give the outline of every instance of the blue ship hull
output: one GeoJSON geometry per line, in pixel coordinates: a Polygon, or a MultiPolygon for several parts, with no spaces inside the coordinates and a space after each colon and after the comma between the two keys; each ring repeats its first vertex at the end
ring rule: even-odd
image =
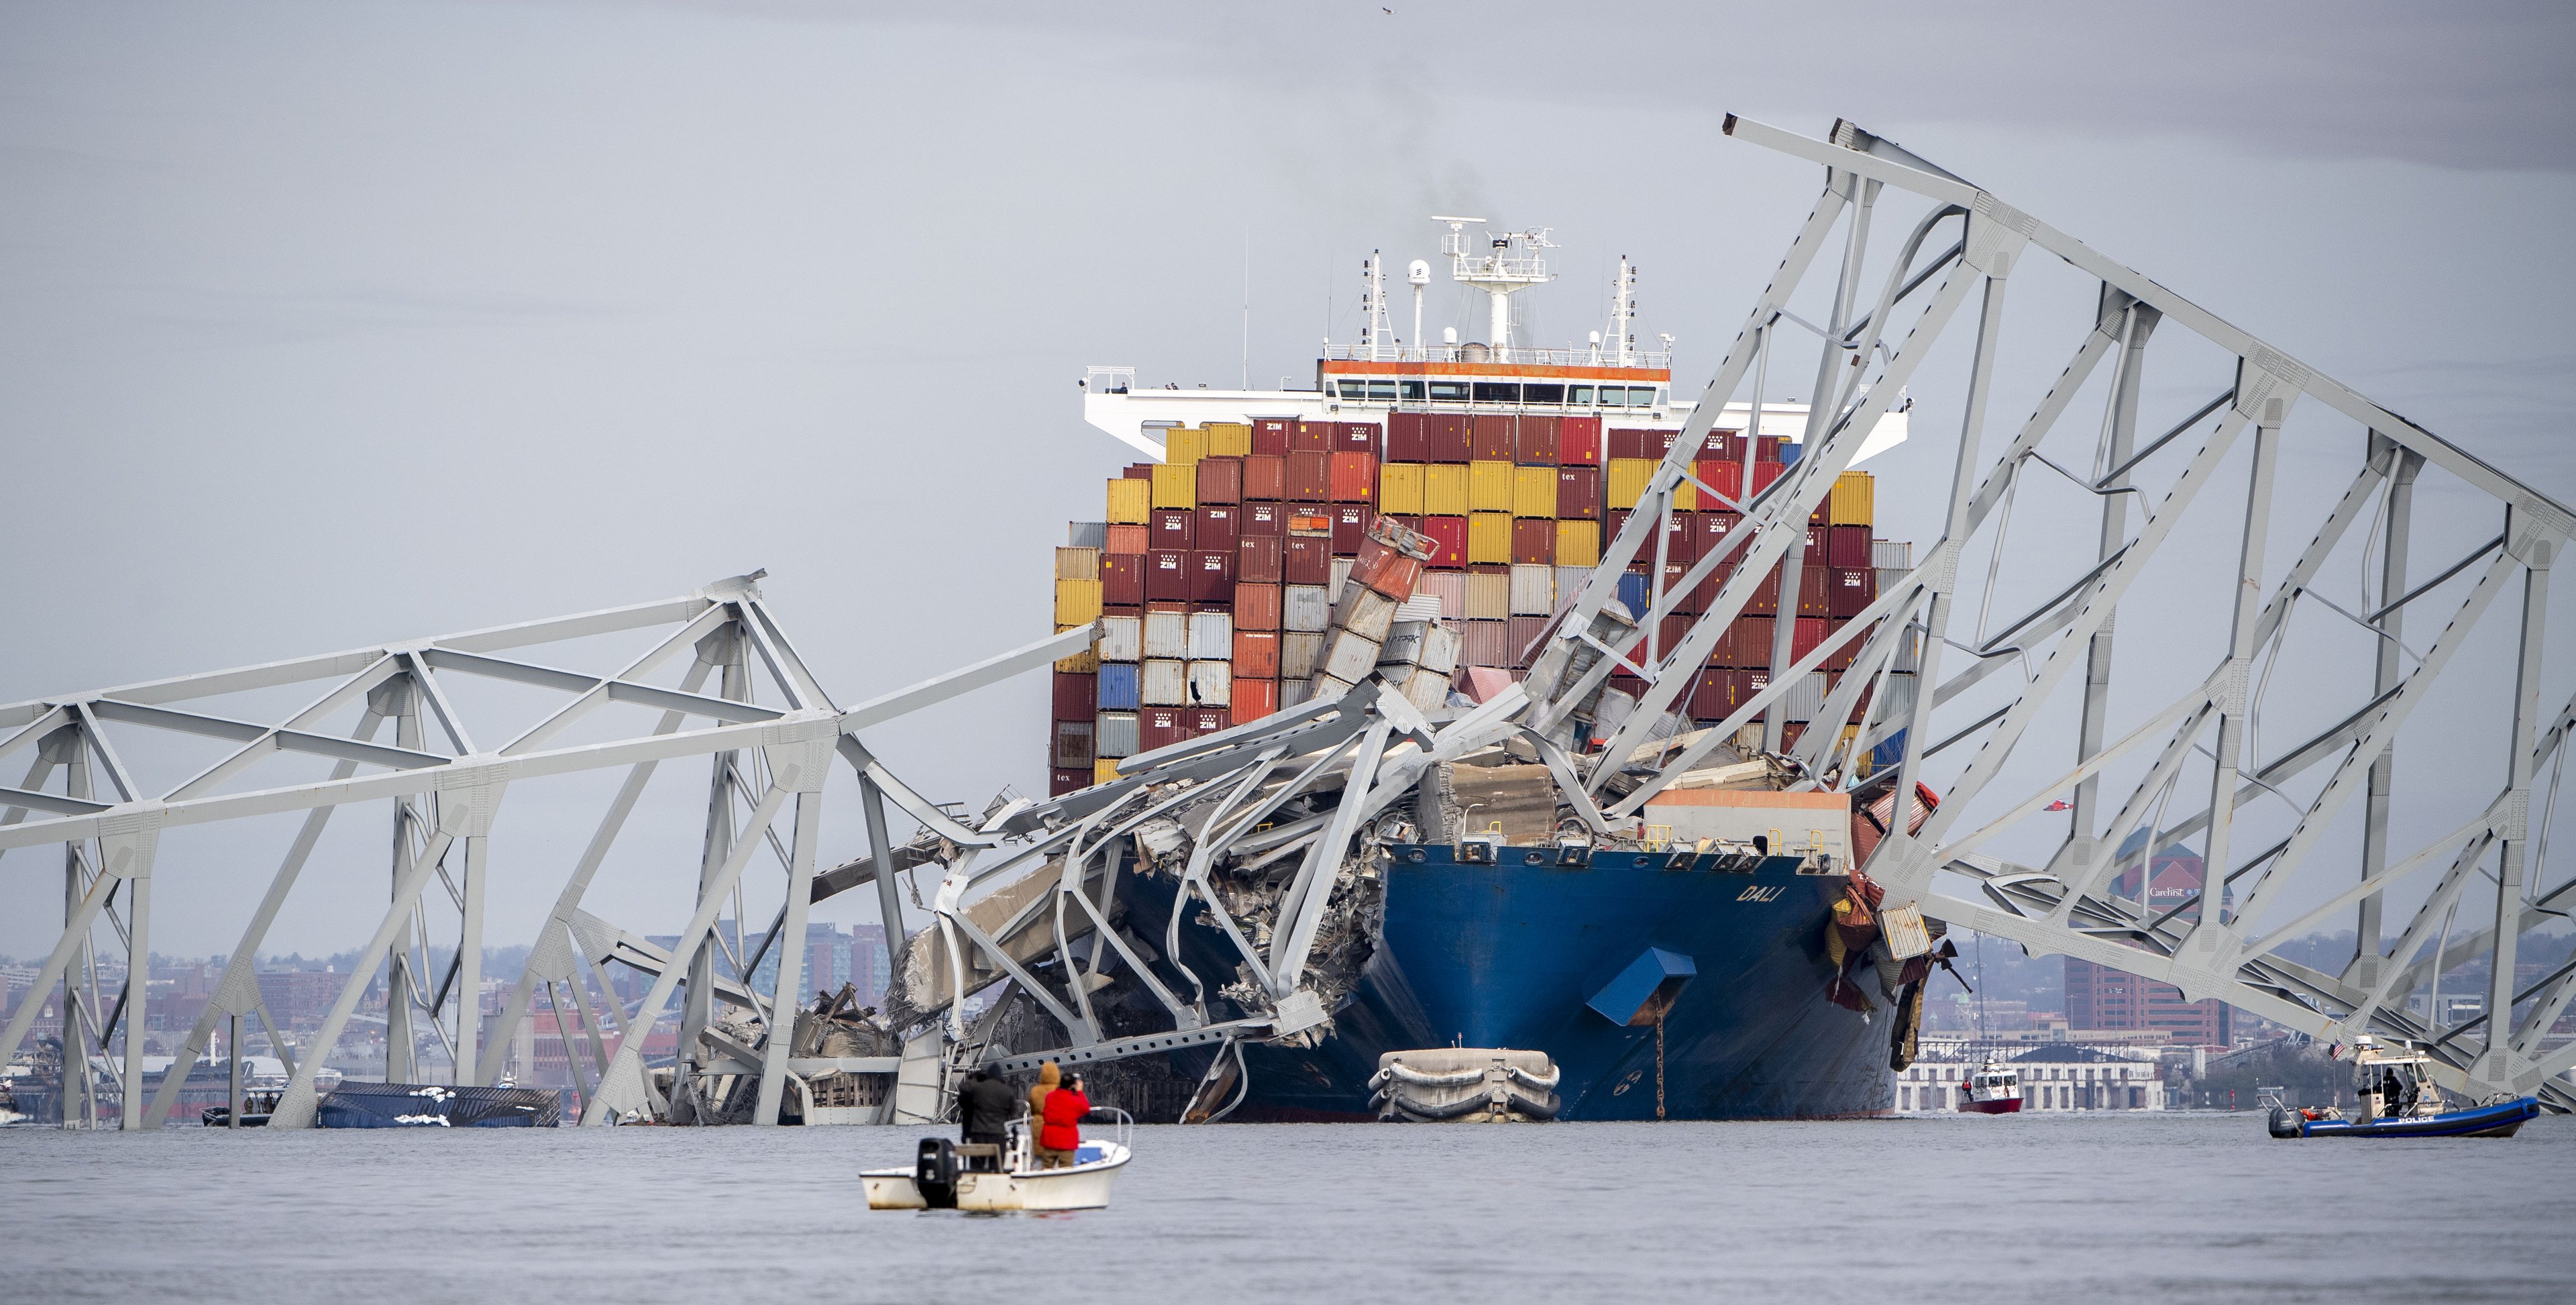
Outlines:
{"type": "MultiPolygon", "coordinates": [[[[1374,1118],[1367,1083],[1383,1052],[1451,1045],[1539,1050],[1558,1063],[1563,1120],[1649,1120],[1658,1114],[1656,1029],[1619,1023],[1588,1004],[1652,947],[1686,958],[1696,967],[1665,1015],[1660,1089],[1666,1118],[1706,1120],[1850,1117],[1885,1112],[1894,1105],[1889,1046],[1894,1011],[1883,1005],[1869,1020],[1826,1001],[1825,922],[1847,879],[1797,872],[1798,858],[1768,857],[1749,873],[1701,868],[1717,858],[1604,850],[1583,866],[1556,866],[1551,848],[1505,847],[1497,864],[1460,864],[1446,845],[1396,846],[1385,886],[1382,934],[1358,984],[1334,1015],[1333,1033],[1318,1047],[1246,1046],[1250,1088],[1236,1119],[1309,1120],[1374,1118]]],[[[1202,974],[1231,973],[1213,929],[1184,927],[1185,950],[1202,974]]]]}
{"type": "Polygon", "coordinates": [[[2295,1133],[2275,1132],[2279,1136],[2416,1138],[2427,1137],[2509,1137],[2541,1111],[2536,1098],[2524,1097],[2496,1104],[2416,1118],[2380,1119],[2365,1123],[2352,1120],[2297,1120],[2295,1133]]]}

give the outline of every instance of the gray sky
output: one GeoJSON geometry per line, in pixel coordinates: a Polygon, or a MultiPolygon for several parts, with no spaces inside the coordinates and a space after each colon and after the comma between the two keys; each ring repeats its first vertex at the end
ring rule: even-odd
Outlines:
{"type": "MultiPolygon", "coordinates": [[[[1610,266],[1624,253],[1642,266],[1642,330],[1679,336],[1681,388],[1703,380],[1815,192],[1814,170],[1722,138],[1726,110],[1813,134],[1848,115],[2007,197],[2558,496],[2576,502],[2560,397],[2576,348],[2556,301],[2576,285],[2562,239],[2573,165],[2566,10],[2541,6],[1900,6],[1165,5],[1071,18],[1054,5],[978,5],[973,22],[928,23],[929,8],[786,3],[0,4],[0,560],[19,597],[0,634],[0,701],[659,597],[753,567],[828,685],[848,702],[1043,634],[1051,547],[1125,457],[1081,422],[1074,383],[1086,363],[1134,363],[1148,381],[1236,381],[1248,278],[1254,382],[1309,376],[1315,342],[1354,335],[1358,260],[1429,255],[1434,211],[1556,226],[1565,280],[1530,301],[1539,336],[1574,340],[1599,323],[1610,266]]],[[[1039,791],[1044,686],[1036,676],[881,736],[878,746],[935,793],[979,804],[1000,782],[1039,791]]],[[[367,833],[271,936],[278,951],[353,946],[383,897],[367,833]]],[[[495,885],[493,940],[524,938],[587,824],[572,802],[517,809],[533,869],[495,885]]],[[[228,948],[241,912],[231,866],[196,889],[164,881],[160,951],[228,948]]],[[[44,946],[55,863],[22,851],[0,864],[0,953],[44,946]]],[[[666,929],[691,853],[645,861],[595,898],[634,927],[666,929]]],[[[1928,501],[1890,492],[1888,534],[1928,539],[1928,501]]],[[[638,832],[689,844],[680,816],[638,832]]]]}

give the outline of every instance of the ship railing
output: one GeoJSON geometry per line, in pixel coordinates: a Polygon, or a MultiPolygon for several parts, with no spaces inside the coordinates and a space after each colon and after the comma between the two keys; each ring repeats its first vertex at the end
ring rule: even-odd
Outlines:
{"type": "Polygon", "coordinates": [[[1345,344],[1324,346],[1321,356],[1325,361],[1409,363],[1487,363],[1514,365],[1618,367],[1670,369],[1671,352],[1631,352],[1623,359],[1616,351],[1590,348],[1537,349],[1460,345],[1424,347],[1375,346],[1345,344]]]}

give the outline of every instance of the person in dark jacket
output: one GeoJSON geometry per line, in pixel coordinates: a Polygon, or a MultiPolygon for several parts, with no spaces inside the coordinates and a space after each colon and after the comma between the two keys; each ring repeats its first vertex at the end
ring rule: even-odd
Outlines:
{"type": "Polygon", "coordinates": [[[960,1089],[958,1099],[962,1143],[1002,1145],[1008,1126],[1018,1111],[1021,1095],[1005,1080],[979,1067],[971,1072],[960,1089]]]}
{"type": "Polygon", "coordinates": [[[1039,1166],[1043,1168],[1061,1168],[1073,1165],[1080,1145],[1079,1124],[1092,1108],[1083,1090],[1083,1079],[1077,1074],[1065,1079],[1062,1086],[1046,1097],[1038,1141],[1039,1166]]]}

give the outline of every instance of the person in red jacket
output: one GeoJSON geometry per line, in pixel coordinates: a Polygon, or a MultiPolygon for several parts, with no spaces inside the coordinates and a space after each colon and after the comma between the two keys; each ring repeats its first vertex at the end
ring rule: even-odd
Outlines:
{"type": "Polygon", "coordinates": [[[1092,1107],[1083,1091],[1083,1078],[1073,1074],[1045,1099],[1037,1151],[1040,1168],[1067,1168],[1073,1164],[1080,1144],[1079,1124],[1092,1107]]]}

